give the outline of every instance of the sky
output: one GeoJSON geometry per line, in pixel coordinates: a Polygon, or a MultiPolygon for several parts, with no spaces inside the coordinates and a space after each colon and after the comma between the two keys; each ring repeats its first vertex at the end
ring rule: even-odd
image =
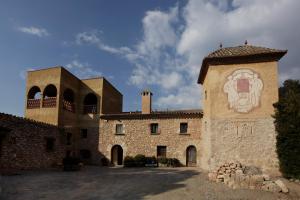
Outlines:
{"type": "Polygon", "coordinates": [[[225,47],[243,45],[246,40],[252,45],[288,50],[288,54],[279,61],[279,84],[288,79],[300,79],[300,66],[298,61],[300,45],[300,1],[294,0],[184,0],[130,0],[126,1],[118,0],[53,0],[49,1],[31,0],[0,0],[0,112],[24,116],[26,71],[61,65],[80,78],[87,78],[103,76],[115,86],[123,95],[123,111],[140,111],[140,92],[144,89],[150,89],[153,93],[153,106],[154,110],[201,108],[201,85],[197,84],[197,80],[203,58],[211,52],[219,48],[220,42],[225,47]]]}

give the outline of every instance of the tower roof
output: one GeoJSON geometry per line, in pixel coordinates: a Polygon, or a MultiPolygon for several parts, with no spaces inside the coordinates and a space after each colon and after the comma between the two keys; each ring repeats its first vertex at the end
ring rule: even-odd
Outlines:
{"type": "Polygon", "coordinates": [[[211,53],[203,59],[203,60],[200,72],[198,79],[198,83],[203,84],[204,79],[206,75],[209,65],[215,65],[232,64],[249,63],[262,62],[273,61],[277,61],[281,59],[287,52],[287,50],[280,50],[263,47],[254,46],[250,45],[243,45],[241,46],[221,48],[211,53]]]}

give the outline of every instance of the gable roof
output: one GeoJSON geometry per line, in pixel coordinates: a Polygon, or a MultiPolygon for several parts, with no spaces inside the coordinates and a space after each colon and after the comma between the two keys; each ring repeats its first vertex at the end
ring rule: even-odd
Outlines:
{"type": "Polygon", "coordinates": [[[241,46],[221,48],[211,53],[203,59],[202,65],[201,68],[198,79],[198,83],[203,84],[209,65],[235,64],[248,63],[262,62],[273,61],[277,61],[281,59],[287,52],[287,50],[280,50],[263,47],[248,45],[243,45],[241,46]]]}

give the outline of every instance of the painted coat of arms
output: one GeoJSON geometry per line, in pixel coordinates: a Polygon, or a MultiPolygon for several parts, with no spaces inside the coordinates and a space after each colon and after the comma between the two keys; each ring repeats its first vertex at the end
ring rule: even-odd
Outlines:
{"type": "Polygon", "coordinates": [[[241,113],[246,113],[258,106],[259,106],[261,93],[263,88],[263,81],[259,78],[258,74],[249,69],[240,69],[235,71],[230,75],[228,77],[223,89],[226,94],[227,92],[228,98],[229,108],[241,113]]]}

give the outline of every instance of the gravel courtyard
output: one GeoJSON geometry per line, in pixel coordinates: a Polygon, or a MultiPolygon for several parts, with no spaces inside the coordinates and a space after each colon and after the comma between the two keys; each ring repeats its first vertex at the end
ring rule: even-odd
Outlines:
{"type": "MultiPolygon", "coordinates": [[[[2,192],[0,196],[0,200],[36,200],[40,199],[67,200],[109,200],[116,199],[127,200],[150,199],[177,200],[190,199],[188,200],[197,199],[256,199],[300,199],[299,193],[292,190],[289,195],[272,193],[263,191],[239,189],[235,190],[230,189],[224,185],[210,182],[207,179],[207,174],[202,173],[196,168],[116,168],[94,167],[89,166],[80,171],[76,172],[48,171],[32,171],[24,172],[20,175],[6,176],[2,176],[2,192]]],[[[293,183],[292,187],[298,190],[300,186],[293,183]]]]}

